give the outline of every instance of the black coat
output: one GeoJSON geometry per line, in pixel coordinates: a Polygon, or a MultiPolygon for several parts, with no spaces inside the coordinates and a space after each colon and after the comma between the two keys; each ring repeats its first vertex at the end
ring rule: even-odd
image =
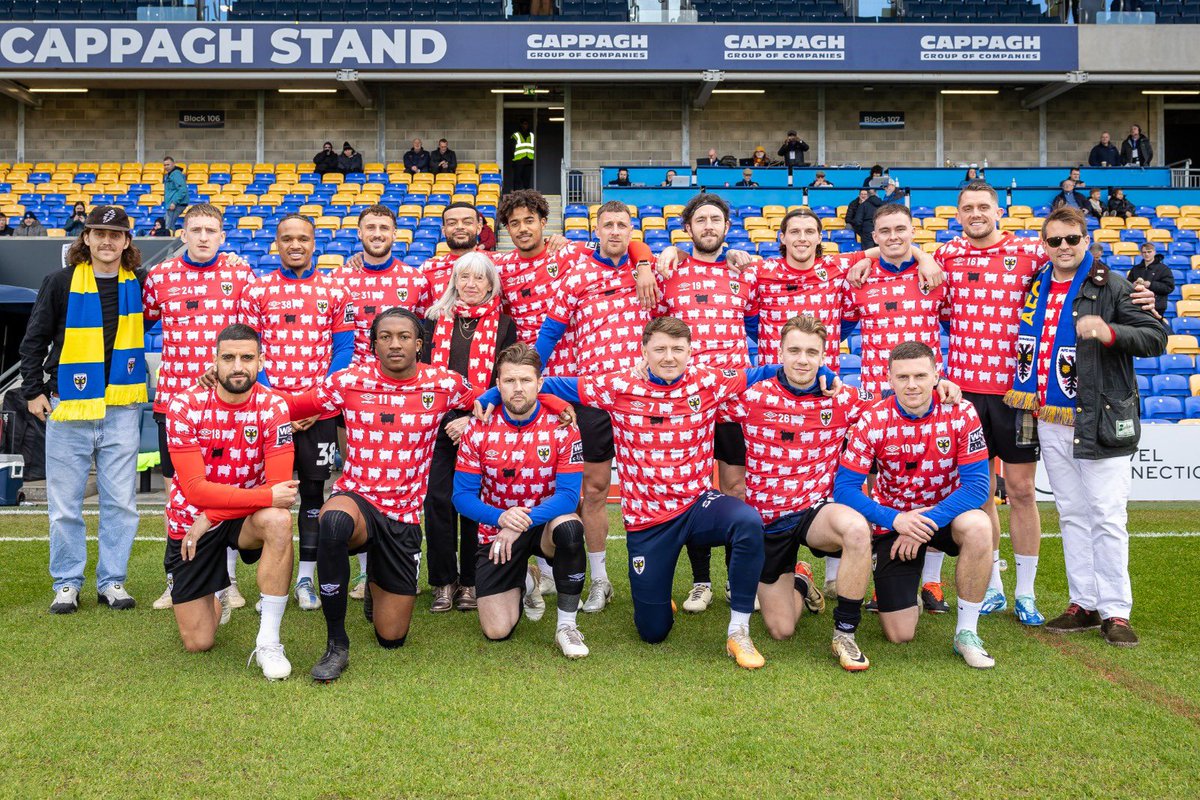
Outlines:
{"type": "Polygon", "coordinates": [[[1149,287],[1155,295],[1155,308],[1161,315],[1165,310],[1168,303],[1168,297],[1175,287],[1175,280],[1172,271],[1165,265],[1162,254],[1156,254],[1155,258],[1148,266],[1144,259],[1129,271],[1127,278],[1131,283],[1140,278],[1149,283],[1149,287]]]}
{"type": "MultiPolygon", "coordinates": [[[[515,324],[510,316],[502,313],[497,326],[495,351],[496,355],[517,342],[517,334],[515,324]]],[[[466,378],[466,361],[469,357],[469,341],[460,338],[453,340],[447,366],[452,371],[458,372],[466,378]]],[[[428,365],[431,361],[431,354],[435,346],[435,334],[438,320],[425,318],[423,322],[423,346],[418,357],[421,362],[428,365]]],[[[489,386],[480,388],[488,388],[495,385],[496,371],[493,364],[492,377],[489,386]]]]}
{"type": "Polygon", "coordinates": [[[1127,137],[1121,146],[1121,161],[1122,165],[1130,165],[1133,161],[1133,157],[1135,150],[1140,154],[1140,166],[1146,166],[1150,165],[1153,157],[1153,150],[1148,138],[1144,135],[1139,137],[1136,144],[1131,137],[1127,137]]]}
{"type": "Polygon", "coordinates": [[[314,165],[314,171],[318,174],[322,176],[329,173],[334,173],[339,171],[338,161],[339,157],[338,153],[331,151],[327,153],[323,150],[316,154],[312,160],[314,165]]]}
{"type": "Polygon", "coordinates": [[[343,154],[338,156],[338,170],[343,174],[356,174],[363,173],[363,161],[362,156],[359,152],[355,151],[349,157],[343,154]]]}
{"type": "Polygon", "coordinates": [[[415,166],[418,172],[430,172],[430,152],[423,150],[416,152],[411,149],[405,152],[403,159],[406,172],[412,172],[412,168],[415,166]]]}
{"type": "Polygon", "coordinates": [[[1123,218],[1129,216],[1135,215],[1136,211],[1136,207],[1126,198],[1122,198],[1110,197],[1106,209],[1106,213],[1111,216],[1119,216],[1123,218]]]}
{"type": "Polygon", "coordinates": [[[436,150],[429,153],[429,160],[433,174],[450,173],[455,173],[457,166],[457,158],[456,154],[453,150],[448,148],[444,154],[436,150]],[[438,165],[443,161],[447,162],[447,166],[443,168],[438,165]]]}
{"type": "Polygon", "coordinates": [[[1088,162],[1089,166],[1098,167],[1105,163],[1109,166],[1118,166],[1121,164],[1119,151],[1113,144],[1105,145],[1098,143],[1090,151],[1088,162]]]}
{"type": "Polygon", "coordinates": [[[798,140],[795,145],[789,144],[786,140],[777,152],[778,156],[783,159],[785,166],[793,167],[794,166],[803,167],[807,165],[804,154],[809,151],[810,147],[804,140],[798,140]],[[794,150],[797,156],[793,159],[789,153],[794,150]]]}
{"type": "Polygon", "coordinates": [[[848,205],[845,219],[847,224],[864,240],[869,238],[874,228],[874,217],[876,210],[884,204],[877,195],[871,192],[865,202],[861,202],[857,197],[848,205]]]}
{"type": "MultiPolygon", "coordinates": [[[[1073,191],[1072,193],[1079,209],[1086,214],[1088,207],[1088,197],[1077,191],[1073,191]]],[[[1061,192],[1053,198],[1051,205],[1051,209],[1056,209],[1067,203],[1067,196],[1065,192],[1061,192]]]]}

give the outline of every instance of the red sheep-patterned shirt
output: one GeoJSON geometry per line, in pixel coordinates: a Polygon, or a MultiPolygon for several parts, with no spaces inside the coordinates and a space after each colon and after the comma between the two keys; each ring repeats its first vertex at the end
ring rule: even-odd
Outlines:
{"type": "Polygon", "coordinates": [[[160,369],[156,385],[153,412],[165,414],[173,396],[191,387],[213,365],[216,335],[228,325],[239,322],[239,302],[245,287],[255,284],[255,276],[250,266],[233,254],[221,253],[209,265],[197,266],[190,263],[182,256],[170,259],[151,268],[143,287],[144,317],[149,321],[161,320],[163,337],[160,369]]]}
{"type": "MultiPolygon", "coordinates": [[[[903,413],[894,396],[879,401],[865,410],[849,434],[840,464],[860,473],[867,473],[874,463],[878,465],[878,474],[871,497],[879,504],[901,512],[937,505],[960,487],[958,467],[987,460],[988,452],[981,425],[973,404],[968,401],[949,406],[934,401],[929,412],[923,417],[915,419],[903,413]]],[[[876,526],[875,535],[881,535],[889,532],[876,526]]]]}
{"type": "Polygon", "coordinates": [[[968,392],[1002,395],[1012,387],[1016,363],[1015,348],[1020,310],[1024,303],[1027,291],[1039,267],[1047,258],[1039,240],[1018,238],[1006,231],[1001,240],[990,248],[975,248],[967,238],[961,236],[945,244],[935,252],[934,257],[946,274],[946,285],[950,307],[950,346],[946,369],[947,377],[968,392]]]}
{"type": "Polygon", "coordinates": [[[849,256],[830,256],[817,257],[811,269],[798,272],[782,258],[768,259],[757,267],[760,325],[758,345],[760,363],[780,363],[780,330],[794,316],[809,315],[821,322],[827,330],[825,365],[837,372],[840,352],[840,329],[844,296],[850,288],[846,277],[855,259],[849,256]]]}
{"type": "MultiPolygon", "coordinates": [[[[540,329],[554,298],[558,279],[567,273],[572,267],[589,259],[592,251],[577,243],[571,243],[552,253],[546,250],[532,259],[524,257],[516,250],[493,257],[501,280],[504,308],[516,325],[518,340],[532,347],[536,342],[540,329]]],[[[550,376],[568,374],[572,358],[569,341],[555,349],[554,355],[543,369],[543,375],[550,376]]]]}
{"type": "MultiPolygon", "coordinates": [[[[518,426],[509,421],[501,410],[497,410],[487,423],[472,418],[460,438],[456,470],[481,475],[481,501],[495,508],[532,508],[554,495],[557,475],[583,472],[583,462],[579,431],[575,426],[561,427],[558,418],[542,406],[532,420],[518,426]]],[[[479,544],[490,544],[500,532],[490,525],[480,524],[478,530],[479,544]]]]}
{"type": "Polygon", "coordinates": [[[689,257],[662,283],[662,298],[658,313],[677,317],[689,326],[691,333],[692,357],[695,364],[708,367],[744,369],[750,365],[745,319],[758,314],[759,293],[756,267],[750,266],[740,272],[726,265],[724,261],[709,263],[689,257]]]}
{"type": "Polygon", "coordinates": [[[429,282],[423,272],[407,265],[398,259],[393,259],[390,264],[380,269],[365,265],[355,268],[334,271],[330,276],[348,291],[354,305],[355,326],[354,361],[357,362],[373,354],[370,345],[370,328],[378,314],[392,307],[402,307],[422,316],[433,303],[429,282]]]}

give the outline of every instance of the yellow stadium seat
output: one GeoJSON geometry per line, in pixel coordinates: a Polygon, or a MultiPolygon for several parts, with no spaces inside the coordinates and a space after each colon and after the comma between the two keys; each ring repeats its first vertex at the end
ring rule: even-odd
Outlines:
{"type": "Polygon", "coordinates": [[[297,183],[292,187],[295,193],[311,195],[315,188],[312,183],[297,183]]]}
{"type": "Polygon", "coordinates": [[[690,235],[681,229],[671,231],[670,237],[672,245],[673,244],[692,241],[690,235]]]}
{"type": "Polygon", "coordinates": [[[140,206],[152,206],[160,204],[162,201],[161,195],[157,196],[148,194],[140,196],[138,204],[140,206]]]}
{"type": "Polygon", "coordinates": [[[1001,230],[1009,231],[1014,230],[1022,230],[1026,228],[1025,217],[1002,217],[999,222],[999,226],[1001,230]]]}
{"type": "Polygon", "coordinates": [[[235,204],[240,205],[255,205],[259,204],[259,196],[251,194],[240,194],[235,199],[235,204]]]}
{"type": "Polygon", "coordinates": [[[74,180],[74,171],[69,172],[54,172],[51,176],[51,180],[56,183],[71,182],[74,180]]]}
{"type": "Polygon", "coordinates": [[[440,218],[445,210],[445,205],[441,204],[432,204],[424,207],[423,212],[423,218],[440,218]]]}
{"type": "Polygon", "coordinates": [[[263,226],[263,221],[262,217],[256,216],[243,216],[238,221],[237,225],[238,229],[251,230],[260,230],[263,226]]]}
{"type": "Polygon", "coordinates": [[[1181,287],[1182,300],[1200,300],[1200,284],[1187,284],[1181,287]]]}
{"type": "Polygon", "coordinates": [[[340,254],[321,254],[317,260],[317,267],[320,269],[332,269],[342,267],[344,263],[345,257],[340,254]]]}
{"type": "Polygon", "coordinates": [[[1195,374],[1189,377],[1189,388],[1192,396],[1200,396],[1200,374],[1195,374]]]}
{"type": "Polygon", "coordinates": [[[271,192],[259,196],[259,204],[273,206],[277,206],[283,202],[283,195],[277,193],[271,192]]]}
{"type": "Polygon", "coordinates": [[[339,173],[328,173],[322,176],[321,181],[323,183],[331,183],[340,184],[344,182],[344,176],[339,173]]]}
{"type": "Polygon", "coordinates": [[[1134,242],[1128,242],[1118,241],[1111,244],[1113,255],[1124,256],[1134,256],[1138,255],[1140,248],[1138,244],[1134,242]]]}
{"type": "Polygon", "coordinates": [[[212,172],[228,173],[232,172],[232,165],[228,162],[211,162],[208,166],[209,171],[212,172]]]}
{"type": "Polygon", "coordinates": [[[48,228],[47,231],[47,237],[54,238],[62,238],[67,236],[65,230],[61,228],[48,228]]]}
{"type": "Polygon", "coordinates": [[[33,171],[38,172],[53,172],[57,167],[57,162],[36,162],[33,167],[33,171]]]}
{"type": "MultiPolygon", "coordinates": [[[[1180,207],[1180,216],[1189,217],[1200,217],[1200,205],[1184,205],[1180,207]]],[[[14,169],[18,166],[14,165],[14,169]]]]}
{"type": "Polygon", "coordinates": [[[243,172],[236,172],[231,175],[231,182],[243,183],[248,184],[253,183],[254,179],[253,173],[248,171],[243,172]]]}
{"type": "Polygon", "coordinates": [[[923,229],[929,231],[941,231],[948,230],[949,224],[949,220],[938,217],[933,217],[927,218],[923,221],[923,229]]]}
{"type": "Polygon", "coordinates": [[[0,212],[9,217],[24,215],[25,206],[18,203],[14,203],[12,204],[7,204],[0,208],[0,212]]]}
{"type": "Polygon", "coordinates": [[[210,197],[210,204],[222,209],[227,206],[233,204],[234,196],[227,194],[216,194],[210,197]]]}
{"type": "Polygon", "coordinates": [[[774,242],[778,239],[776,232],[766,228],[759,228],[749,232],[749,237],[751,241],[755,243],[774,242]]]}
{"type": "Polygon", "coordinates": [[[1146,231],[1146,237],[1148,241],[1159,243],[1171,243],[1173,239],[1172,233],[1168,230],[1152,228],[1146,231]]]}
{"type": "Polygon", "coordinates": [[[456,193],[451,196],[451,203],[464,202],[473,204],[476,199],[475,195],[464,193],[456,193]]]}
{"type": "Polygon", "coordinates": [[[411,244],[413,240],[413,231],[407,229],[397,228],[394,234],[394,240],[397,242],[402,242],[411,244]]]}
{"type": "Polygon", "coordinates": [[[337,206],[351,205],[357,202],[357,195],[342,194],[340,193],[333,195],[330,199],[330,204],[337,206]]]}
{"type": "Polygon", "coordinates": [[[846,226],[845,220],[841,217],[830,217],[822,220],[822,229],[826,231],[839,230],[844,230],[846,226]]]}
{"type": "Polygon", "coordinates": [[[563,226],[564,230],[590,230],[589,221],[579,217],[564,219],[563,226]]]}
{"type": "Polygon", "coordinates": [[[925,252],[931,254],[935,252],[941,247],[941,243],[935,242],[925,242],[921,244],[921,249],[925,252]]]}
{"type": "Polygon", "coordinates": [[[635,229],[631,231],[631,240],[640,242],[644,241],[644,234],[642,230],[635,229]]]}
{"type": "Polygon", "coordinates": [[[936,242],[936,235],[933,231],[929,231],[921,228],[914,230],[913,241],[919,243],[936,242]]]}
{"type": "Polygon", "coordinates": [[[442,241],[437,244],[435,251],[435,256],[441,256],[449,253],[449,247],[448,242],[442,241]]]}
{"type": "Polygon", "coordinates": [[[781,217],[786,215],[787,211],[786,207],[782,205],[767,205],[763,207],[763,217],[769,217],[776,216],[781,217]]]}
{"type": "Polygon", "coordinates": [[[422,206],[414,204],[403,204],[398,207],[397,212],[397,216],[408,216],[420,218],[422,216],[423,208],[422,206]]]}
{"type": "Polygon", "coordinates": [[[341,221],[341,229],[354,229],[358,227],[358,215],[344,216],[341,221]]]}
{"type": "Polygon", "coordinates": [[[756,229],[769,227],[765,219],[760,216],[750,216],[742,219],[743,227],[748,231],[756,229]]]}
{"type": "MultiPolygon", "coordinates": [[[[269,163],[255,163],[252,168],[252,172],[257,175],[262,174],[270,174],[277,173],[282,165],[278,165],[269,163]]],[[[294,165],[292,165],[292,171],[294,171],[294,165]]]]}
{"type": "Polygon", "coordinates": [[[1120,242],[1120,236],[1119,232],[1113,229],[1107,229],[1101,228],[1092,232],[1092,240],[1099,243],[1115,243],[1120,242]]]}
{"type": "Polygon", "coordinates": [[[478,170],[481,174],[486,173],[496,173],[500,171],[499,165],[497,163],[489,162],[483,162],[478,165],[478,170]]]}
{"type": "Polygon", "coordinates": [[[951,218],[956,216],[957,212],[956,206],[945,205],[935,206],[935,217],[951,218]]]}
{"type": "Polygon", "coordinates": [[[663,207],[663,215],[667,218],[679,217],[682,213],[684,209],[684,206],[679,204],[671,204],[663,207]]]}
{"type": "Polygon", "coordinates": [[[1176,303],[1176,312],[1178,316],[1185,317],[1200,317],[1200,301],[1194,300],[1181,300],[1176,303]]]}
{"type": "Polygon", "coordinates": [[[1200,216],[1188,216],[1186,217],[1180,217],[1176,222],[1177,228],[1181,230],[1200,230],[1200,216]]]}
{"type": "Polygon", "coordinates": [[[836,209],[836,216],[840,217],[844,219],[848,211],[848,205],[839,205],[836,209]]]}
{"type": "Polygon", "coordinates": [[[99,171],[100,165],[96,162],[80,162],[76,167],[76,171],[83,172],[95,172],[99,171]]]}
{"type": "Polygon", "coordinates": [[[361,185],[360,189],[360,193],[370,192],[381,193],[386,190],[385,184],[378,182],[369,182],[361,185]]]}
{"type": "Polygon", "coordinates": [[[299,213],[305,216],[314,217],[322,215],[324,210],[324,206],[320,204],[305,204],[300,206],[299,213]]]}
{"type": "Polygon", "coordinates": [[[341,227],[341,218],[333,216],[320,216],[315,221],[315,227],[319,229],[331,229],[335,230],[341,227]]]}
{"type": "Polygon", "coordinates": [[[473,173],[477,171],[477,165],[473,162],[459,162],[455,171],[460,175],[464,173],[473,173]]]}
{"type": "Polygon", "coordinates": [[[1151,228],[1149,218],[1137,216],[1132,216],[1126,219],[1126,229],[1139,229],[1143,230],[1151,228]]]}
{"type": "Polygon", "coordinates": [[[1031,207],[1026,205],[1012,205],[1007,210],[1006,216],[1013,217],[1029,217],[1033,216],[1033,211],[1031,207]]]}
{"type": "Polygon", "coordinates": [[[1100,227],[1103,229],[1125,229],[1126,225],[1125,220],[1119,217],[1105,217],[1100,220],[1100,227]]]}
{"type": "Polygon", "coordinates": [[[366,193],[364,192],[357,196],[357,203],[364,205],[374,205],[380,201],[380,195],[377,193],[366,193]]]}
{"type": "Polygon", "coordinates": [[[1164,218],[1176,218],[1180,216],[1181,212],[1179,207],[1174,205],[1158,205],[1155,211],[1157,217],[1164,218]]]}
{"type": "Polygon", "coordinates": [[[364,168],[363,169],[365,173],[373,173],[384,172],[384,164],[381,162],[369,162],[364,164],[364,168]]]}
{"type": "Polygon", "coordinates": [[[1188,335],[1169,335],[1166,350],[1167,353],[1174,354],[1195,354],[1200,353],[1200,344],[1196,336],[1188,335]]]}
{"type": "Polygon", "coordinates": [[[385,168],[383,171],[390,172],[405,173],[405,166],[403,162],[388,162],[385,168]]]}

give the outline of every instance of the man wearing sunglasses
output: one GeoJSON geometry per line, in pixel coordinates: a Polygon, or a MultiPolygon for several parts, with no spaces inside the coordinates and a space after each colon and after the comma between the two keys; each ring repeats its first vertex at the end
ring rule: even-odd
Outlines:
{"type": "Polygon", "coordinates": [[[1063,206],[1053,211],[1043,222],[1042,239],[1051,262],[1034,277],[1020,315],[1016,346],[1017,364],[1012,389],[1006,394],[1005,403],[1024,412],[1018,422],[1019,435],[1028,445],[1038,441],[1060,518],[1070,602],[1065,612],[1045,626],[1050,633],[1072,633],[1100,628],[1108,644],[1130,648],[1139,642],[1129,622],[1132,600],[1128,566],[1127,502],[1130,490],[1129,456],[1136,452],[1140,433],[1139,404],[1132,359],[1160,355],[1165,348],[1168,333],[1158,319],[1132,302],[1130,282],[1091,257],[1085,216],[1077,209],[1063,206]]]}

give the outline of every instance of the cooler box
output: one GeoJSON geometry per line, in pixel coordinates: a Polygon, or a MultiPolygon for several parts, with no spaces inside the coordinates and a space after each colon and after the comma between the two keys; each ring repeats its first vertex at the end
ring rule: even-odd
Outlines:
{"type": "Polygon", "coordinates": [[[13,506],[19,504],[23,485],[23,478],[24,460],[22,455],[6,455],[0,454],[0,506],[13,506]]]}

